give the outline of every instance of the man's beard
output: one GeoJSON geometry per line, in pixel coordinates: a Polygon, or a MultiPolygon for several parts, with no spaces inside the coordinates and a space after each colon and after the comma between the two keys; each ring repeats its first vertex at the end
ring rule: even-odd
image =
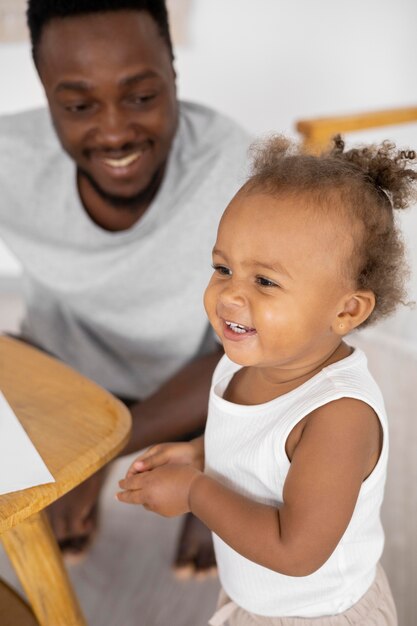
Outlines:
{"type": "Polygon", "coordinates": [[[135,212],[140,208],[147,208],[155,196],[158,190],[163,177],[165,164],[155,172],[150,182],[145,189],[129,197],[121,196],[109,193],[102,189],[91,175],[86,171],[80,168],[77,171],[77,178],[84,177],[88,181],[90,185],[105,203],[117,210],[125,210],[135,212]]]}

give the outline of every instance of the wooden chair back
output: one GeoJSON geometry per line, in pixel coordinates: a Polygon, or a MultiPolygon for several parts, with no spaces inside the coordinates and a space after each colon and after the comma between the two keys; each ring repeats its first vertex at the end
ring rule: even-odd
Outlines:
{"type": "Polygon", "coordinates": [[[398,108],[350,115],[316,118],[300,120],[296,123],[296,128],[303,138],[303,144],[306,150],[313,153],[317,153],[322,151],[328,147],[332,137],[339,133],[344,134],[350,132],[401,124],[417,122],[417,105],[416,107],[398,108]]]}

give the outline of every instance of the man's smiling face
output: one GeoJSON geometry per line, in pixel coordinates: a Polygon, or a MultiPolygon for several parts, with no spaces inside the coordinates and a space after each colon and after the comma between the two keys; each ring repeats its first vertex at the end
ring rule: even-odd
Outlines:
{"type": "Polygon", "coordinates": [[[114,203],[134,200],[162,179],[163,172],[176,130],[178,113],[176,95],[175,78],[170,51],[153,18],[146,12],[123,10],[52,19],[44,28],[37,52],[37,66],[47,97],[53,122],[62,146],[74,161],[86,184],[96,193],[114,199],[114,203]]]}

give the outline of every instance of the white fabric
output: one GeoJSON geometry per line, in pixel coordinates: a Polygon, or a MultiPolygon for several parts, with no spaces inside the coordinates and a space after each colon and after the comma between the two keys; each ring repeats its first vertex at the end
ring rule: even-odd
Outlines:
{"type": "Polygon", "coordinates": [[[220,216],[233,195],[245,180],[249,136],[231,120],[205,107],[183,102],[180,106],[180,121],[161,188],[143,217],[130,229],[119,232],[106,232],[91,221],[79,200],[74,164],[60,146],[46,110],[42,109],[0,118],[0,235],[23,265],[27,311],[23,329],[28,337],[117,395],[144,399],[194,356],[214,350],[214,338],[208,335],[208,325],[202,302],[203,293],[211,273],[211,253],[220,216]]]}
{"type": "MultiPolygon", "coordinates": [[[[216,369],[210,394],[209,414],[205,436],[206,456],[206,472],[241,493],[259,502],[280,507],[283,502],[283,487],[290,465],[285,450],[285,443],[289,434],[298,422],[315,409],[331,401],[344,397],[356,398],[370,405],[379,417],[383,431],[383,446],[379,460],[373,472],[362,485],[352,519],[338,546],[325,564],[313,574],[305,577],[291,577],[280,574],[252,562],[236,552],[214,534],[214,541],[221,583],[228,596],[241,607],[255,614],[270,616],[316,617],[340,613],[351,607],[368,590],[374,579],[376,567],[382,553],[384,538],[380,517],[388,455],[388,431],[383,399],[378,387],[368,371],[366,356],[357,348],[350,356],[325,368],[310,380],[291,392],[264,404],[253,406],[236,405],[223,399],[223,394],[233,375],[240,368],[225,356],[216,369]]],[[[262,541],[262,528],[257,536],[253,541],[262,541]]]]}
{"type": "Polygon", "coordinates": [[[212,617],[209,622],[209,626],[223,626],[227,621],[232,614],[236,611],[237,605],[232,600],[216,611],[216,613],[212,617]]]}

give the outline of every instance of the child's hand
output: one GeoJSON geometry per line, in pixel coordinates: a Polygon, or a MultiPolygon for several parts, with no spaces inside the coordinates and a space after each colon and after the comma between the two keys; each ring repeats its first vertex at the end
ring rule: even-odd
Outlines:
{"type": "Polygon", "coordinates": [[[204,464],[204,446],[202,438],[190,442],[170,443],[160,444],[153,446],[135,460],[128,469],[126,478],[140,472],[148,471],[157,467],[170,463],[190,465],[202,471],[204,464]]]}
{"type": "Polygon", "coordinates": [[[119,486],[124,490],[115,495],[120,502],[143,505],[146,509],[167,517],[180,515],[190,511],[189,502],[189,495],[192,484],[197,477],[201,475],[200,471],[190,465],[182,465],[170,463],[156,468],[151,471],[131,474],[119,482],[119,486]]]}

